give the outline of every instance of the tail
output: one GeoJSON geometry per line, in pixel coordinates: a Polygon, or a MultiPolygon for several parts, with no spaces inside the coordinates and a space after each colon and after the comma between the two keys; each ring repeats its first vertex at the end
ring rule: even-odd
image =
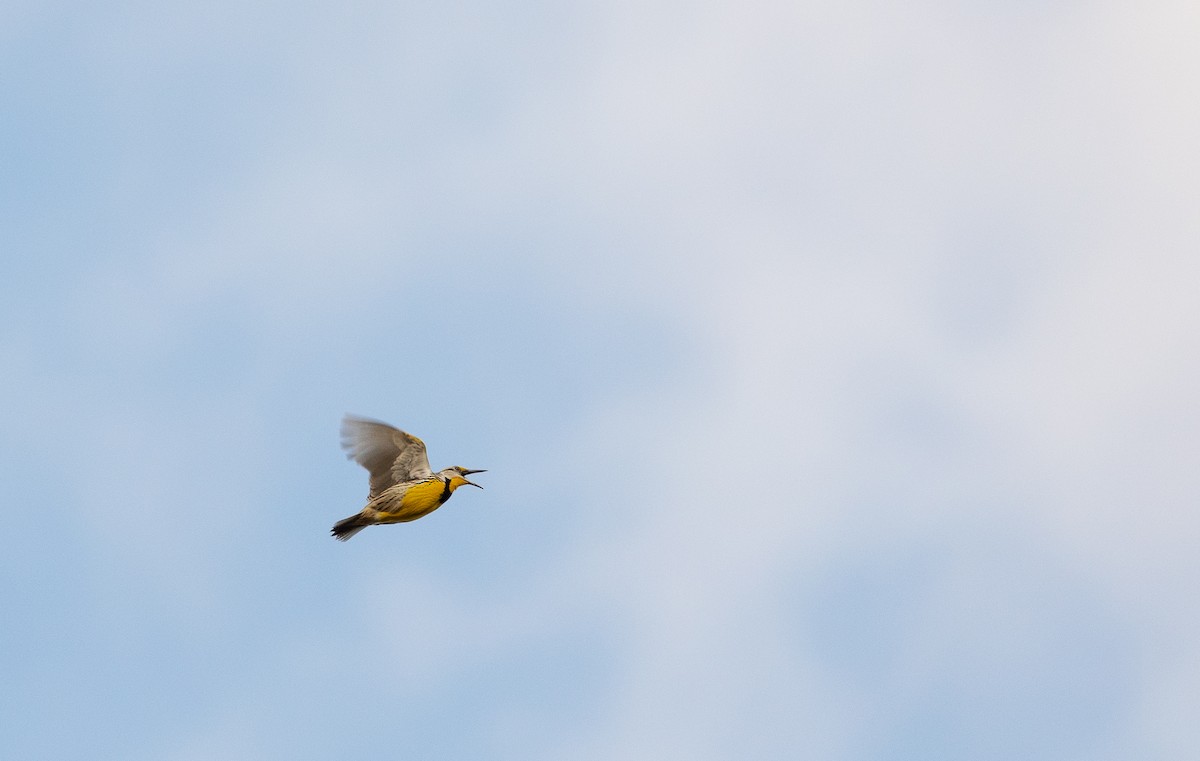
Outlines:
{"type": "Polygon", "coordinates": [[[340,541],[346,541],[364,528],[372,524],[364,519],[360,513],[337,522],[333,527],[331,531],[332,536],[340,541]]]}

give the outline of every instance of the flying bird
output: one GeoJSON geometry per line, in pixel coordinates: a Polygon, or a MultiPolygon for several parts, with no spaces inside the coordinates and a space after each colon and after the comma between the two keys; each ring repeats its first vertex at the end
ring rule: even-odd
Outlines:
{"type": "Polygon", "coordinates": [[[424,443],[418,438],[383,422],[347,415],[341,426],[341,443],[348,456],[367,469],[370,475],[370,491],[367,504],[360,513],[335,523],[331,533],[338,541],[345,541],[367,526],[412,521],[431,513],[447,501],[455,490],[462,485],[482,487],[466,478],[469,474],[487,472],[455,466],[433,473],[430,468],[424,443]]]}

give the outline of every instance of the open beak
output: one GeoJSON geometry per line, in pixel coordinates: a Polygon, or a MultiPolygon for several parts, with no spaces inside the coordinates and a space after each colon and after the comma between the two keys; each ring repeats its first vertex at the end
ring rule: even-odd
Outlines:
{"type": "Polygon", "coordinates": [[[478,469],[472,470],[468,469],[464,469],[463,474],[464,478],[462,479],[468,484],[474,486],[478,488],[483,489],[483,487],[476,483],[472,482],[465,478],[466,475],[474,474],[475,473],[486,472],[486,469],[478,469]]]}

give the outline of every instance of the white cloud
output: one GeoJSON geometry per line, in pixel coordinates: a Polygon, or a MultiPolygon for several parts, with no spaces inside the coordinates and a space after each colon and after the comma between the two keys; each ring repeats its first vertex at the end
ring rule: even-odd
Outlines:
{"type": "MultiPolygon", "coordinates": [[[[779,204],[780,195],[747,199],[738,162],[763,126],[746,104],[721,100],[724,65],[770,69],[769,53],[792,29],[772,24],[739,46],[719,23],[679,25],[679,45],[654,47],[633,33],[613,44],[598,113],[629,123],[594,127],[611,145],[585,168],[609,202],[627,186],[661,218],[658,231],[635,207],[629,212],[663,248],[655,263],[635,265],[631,287],[701,335],[699,376],[618,409],[603,411],[580,436],[579,468],[600,452],[624,452],[653,483],[618,501],[605,493],[597,543],[609,549],[612,594],[626,606],[633,651],[624,671],[631,685],[613,700],[602,756],[654,755],[653,748],[713,752],[746,718],[732,707],[760,688],[799,711],[813,698],[786,679],[763,681],[741,648],[766,641],[752,656],[777,665],[801,658],[800,674],[819,667],[769,620],[770,603],[741,612],[738,605],[781,579],[860,552],[863,536],[898,545],[1004,519],[1035,536],[1046,562],[1064,564],[1141,636],[1135,650],[1174,637],[1154,623],[1171,612],[1196,617],[1175,595],[1134,601],[1141,589],[1195,576],[1186,506],[1198,493],[1187,455],[1196,443],[1194,387],[1198,313],[1187,286],[1196,281],[1195,228],[1176,203],[1196,182],[1168,163],[1138,163],[1142,136],[1155,135],[1153,154],[1195,160],[1191,141],[1157,142],[1170,115],[1139,112],[1138,101],[1166,102],[1157,77],[1148,97],[1136,80],[1092,81],[1132,58],[1135,71],[1180,62],[1155,50],[1156,36],[1116,39],[1103,10],[1098,20],[1064,12],[1047,33],[1009,31],[981,53],[963,47],[981,33],[978,19],[941,20],[903,43],[875,17],[890,48],[864,45],[851,72],[820,84],[810,102],[823,133],[797,129],[797,147],[780,155],[784,182],[813,166],[839,204],[779,204]],[[967,344],[932,301],[971,253],[946,248],[955,224],[1000,199],[1026,231],[1012,255],[1019,270],[1003,315],[1005,329],[980,346],[967,344]],[[877,411],[909,386],[935,403],[968,437],[932,444],[947,469],[940,474],[906,437],[882,428],[877,411]],[[881,527],[856,533],[849,497],[883,469],[910,473],[881,527]],[[956,504],[966,525],[942,524],[956,504]],[[884,96],[888,85],[901,87],[893,109],[884,96]],[[1146,193],[1134,200],[1121,188],[1127,181],[1146,193]]],[[[999,617],[1030,616],[1019,640],[983,632],[980,647],[1013,648],[998,664],[1064,646],[1047,627],[1054,600],[999,617]]],[[[935,603],[912,645],[936,641],[971,609],[969,596],[935,603]]],[[[817,733],[836,756],[845,737],[839,728],[817,733]]],[[[594,286],[604,292],[629,271],[616,270],[594,286]]],[[[968,646],[962,657],[981,663],[993,657],[968,646]]],[[[968,559],[966,572],[989,575],[968,559]]],[[[727,81],[755,82],[742,71],[727,81]]],[[[1130,742],[1154,747],[1151,735],[1130,742]]]]}

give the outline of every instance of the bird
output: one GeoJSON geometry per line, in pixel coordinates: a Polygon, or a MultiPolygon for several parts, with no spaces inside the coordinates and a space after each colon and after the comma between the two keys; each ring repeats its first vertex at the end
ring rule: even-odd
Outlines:
{"type": "Polygon", "coordinates": [[[446,502],[457,488],[464,485],[483,487],[467,479],[468,475],[487,471],[454,466],[433,473],[430,468],[424,442],[415,436],[380,421],[346,414],[341,425],[341,444],[349,459],[353,459],[368,471],[370,488],[367,504],[359,513],[337,522],[330,532],[338,541],[346,541],[367,526],[412,521],[429,514],[446,502]]]}

